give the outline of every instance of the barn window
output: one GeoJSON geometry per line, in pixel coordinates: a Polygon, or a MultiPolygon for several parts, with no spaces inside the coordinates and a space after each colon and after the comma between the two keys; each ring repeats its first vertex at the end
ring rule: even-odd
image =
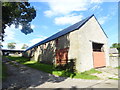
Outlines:
{"type": "Polygon", "coordinates": [[[98,43],[94,43],[92,44],[93,48],[93,51],[97,51],[102,52],[103,50],[103,44],[98,43]]]}

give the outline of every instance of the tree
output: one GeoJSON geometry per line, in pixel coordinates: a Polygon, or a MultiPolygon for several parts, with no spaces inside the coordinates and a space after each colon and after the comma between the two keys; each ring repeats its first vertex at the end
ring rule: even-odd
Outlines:
{"type": "Polygon", "coordinates": [[[109,48],[117,48],[120,54],[120,43],[113,43],[111,47],[109,48]]]}
{"type": "Polygon", "coordinates": [[[15,44],[17,43],[14,42],[9,43],[7,45],[8,49],[15,49],[15,44]]]}
{"type": "Polygon", "coordinates": [[[22,27],[21,32],[27,35],[28,34],[33,32],[32,28],[31,30],[31,26],[30,22],[36,17],[36,11],[32,5],[31,7],[29,2],[2,2],[2,33],[1,31],[2,40],[3,42],[4,33],[5,33],[4,29],[8,26],[12,26],[10,25],[14,24],[16,29],[17,28],[18,28],[20,24],[22,27]]]}
{"type": "Polygon", "coordinates": [[[24,44],[23,45],[21,49],[27,49],[28,47],[28,45],[24,44]]]}

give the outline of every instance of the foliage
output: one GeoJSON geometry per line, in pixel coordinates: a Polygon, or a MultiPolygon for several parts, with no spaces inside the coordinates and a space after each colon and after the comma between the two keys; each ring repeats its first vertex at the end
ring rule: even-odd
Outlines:
{"type": "Polygon", "coordinates": [[[5,32],[4,30],[7,26],[11,26],[13,23],[15,26],[15,28],[18,28],[20,24],[22,27],[21,33],[22,32],[27,35],[28,34],[34,31],[31,29],[31,25],[30,23],[36,16],[36,11],[32,5],[31,7],[29,2],[2,2],[2,17],[3,15],[2,20],[2,34],[6,33],[5,32]]]}
{"type": "Polygon", "coordinates": [[[7,45],[8,49],[15,49],[15,44],[17,43],[14,42],[9,43],[7,45]]]}
{"type": "Polygon", "coordinates": [[[88,71],[82,72],[83,73],[73,72],[75,73],[68,71],[70,70],[62,70],[58,68],[55,68],[55,66],[46,64],[44,64],[34,61],[27,61],[30,59],[22,57],[17,57],[7,56],[9,59],[14,60],[20,63],[28,66],[36,69],[39,70],[49,73],[54,75],[68,77],[74,78],[89,79],[100,79],[98,77],[94,75],[90,75],[90,74],[95,73],[102,73],[94,69],[92,69],[88,71]]]}
{"type": "Polygon", "coordinates": [[[56,68],[69,71],[70,72],[75,72],[76,70],[75,65],[76,59],[70,59],[68,63],[64,65],[60,65],[56,66],[56,68]]]}
{"type": "Polygon", "coordinates": [[[119,53],[120,53],[120,43],[113,43],[111,47],[109,48],[117,48],[119,53]]]}
{"type": "Polygon", "coordinates": [[[28,47],[28,45],[24,44],[23,45],[21,49],[27,49],[28,47]]]}

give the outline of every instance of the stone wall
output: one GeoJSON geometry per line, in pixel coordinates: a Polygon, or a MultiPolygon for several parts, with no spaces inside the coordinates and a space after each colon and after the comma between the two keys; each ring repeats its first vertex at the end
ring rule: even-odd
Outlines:
{"type": "Polygon", "coordinates": [[[118,60],[120,60],[120,57],[116,56],[110,56],[109,58],[110,62],[110,66],[113,67],[118,67],[118,60]]]}

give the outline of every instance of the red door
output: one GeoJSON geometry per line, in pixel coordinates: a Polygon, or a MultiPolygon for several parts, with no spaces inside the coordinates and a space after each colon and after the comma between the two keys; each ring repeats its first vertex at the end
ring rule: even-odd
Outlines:
{"type": "Polygon", "coordinates": [[[58,50],[57,48],[56,53],[56,64],[59,65],[63,65],[67,63],[68,59],[68,48],[63,48],[65,49],[60,49],[58,50]]]}
{"type": "Polygon", "coordinates": [[[105,53],[103,52],[95,51],[93,52],[93,56],[94,68],[96,68],[106,66],[105,59],[105,53]]]}

